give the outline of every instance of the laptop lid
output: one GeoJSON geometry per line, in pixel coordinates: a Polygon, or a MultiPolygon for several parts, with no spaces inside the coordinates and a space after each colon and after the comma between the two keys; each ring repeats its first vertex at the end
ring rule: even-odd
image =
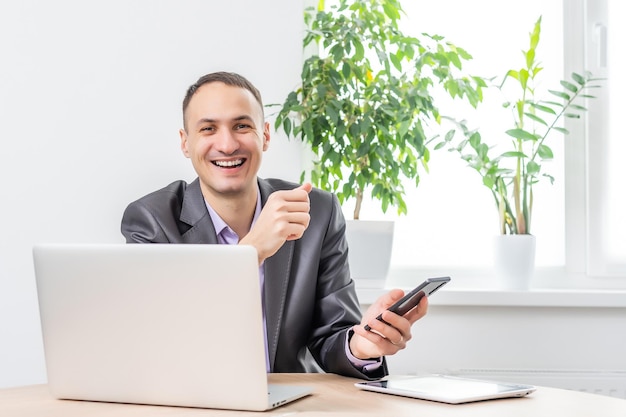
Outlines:
{"type": "Polygon", "coordinates": [[[169,244],[49,244],[34,246],[33,254],[49,388],[55,398],[246,410],[265,410],[309,394],[311,390],[294,387],[281,398],[268,398],[264,336],[257,254],[252,246],[169,244]]]}

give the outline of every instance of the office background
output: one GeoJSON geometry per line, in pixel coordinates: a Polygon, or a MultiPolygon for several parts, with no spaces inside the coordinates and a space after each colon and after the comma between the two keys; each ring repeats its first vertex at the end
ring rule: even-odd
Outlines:
{"type": "MultiPolygon", "coordinates": [[[[118,226],[125,206],[131,201],[174,180],[195,178],[190,162],[180,153],[178,131],[181,125],[181,101],[186,88],[201,74],[219,69],[241,72],[260,88],[266,103],[278,103],[298,82],[300,69],[303,1],[195,0],[145,0],[100,2],[27,0],[0,2],[0,184],[2,190],[0,232],[0,387],[46,382],[31,252],[32,245],[39,242],[123,242],[118,226]]],[[[411,348],[391,358],[391,372],[449,371],[488,372],[520,381],[539,370],[545,383],[571,381],[575,390],[586,384],[626,397],[626,339],[614,329],[622,328],[626,304],[618,294],[524,294],[515,297],[487,292],[448,292],[437,296],[427,320],[420,324],[419,339],[434,343],[411,342],[411,348]]],[[[300,146],[275,133],[260,174],[297,180],[304,160],[300,146]]],[[[527,21],[519,35],[519,50],[526,46],[526,32],[534,20],[527,21]]],[[[363,292],[360,298],[366,305],[374,296],[363,292]]],[[[431,236],[420,244],[434,245],[431,236]]],[[[415,245],[400,249],[415,251],[415,245]]]]}
{"type": "MultiPolygon", "coordinates": [[[[261,90],[266,103],[278,102],[297,84],[301,59],[302,1],[274,0],[270,3],[244,0],[219,1],[115,0],[103,2],[26,0],[0,2],[0,181],[1,185],[0,248],[0,387],[46,381],[31,252],[34,242],[123,242],[119,229],[122,212],[131,201],[174,180],[195,178],[190,162],[180,153],[178,131],[181,126],[181,104],[186,88],[202,74],[217,70],[235,71],[247,76],[261,90]]],[[[301,167],[298,145],[279,135],[274,135],[260,175],[298,179],[301,167]]]]}

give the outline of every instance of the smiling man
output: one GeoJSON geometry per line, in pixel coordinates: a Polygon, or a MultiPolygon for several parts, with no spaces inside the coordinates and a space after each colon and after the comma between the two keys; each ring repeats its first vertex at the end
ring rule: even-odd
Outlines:
{"type": "Polygon", "coordinates": [[[370,307],[362,318],[348,264],[345,222],[336,196],[318,189],[277,179],[262,179],[257,176],[263,155],[270,145],[270,126],[264,119],[261,95],[247,79],[235,73],[217,72],[203,76],[189,88],[183,102],[183,127],[180,131],[181,151],[191,162],[198,176],[193,182],[177,181],[130,204],[124,212],[121,229],[128,243],[246,244],[257,248],[266,328],[267,368],[269,372],[315,372],[320,370],[359,378],[379,378],[387,374],[384,357],[403,349],[411,338],[411,325],[427,312],[426,296],[417,308],[402,317],[385,310],[404,294],[396,289],[382,296],[370,307]],[[382,312],[384,321],[374,319],[382,312]],[[373,331],[364,330],[367,324],[373,331]]]}

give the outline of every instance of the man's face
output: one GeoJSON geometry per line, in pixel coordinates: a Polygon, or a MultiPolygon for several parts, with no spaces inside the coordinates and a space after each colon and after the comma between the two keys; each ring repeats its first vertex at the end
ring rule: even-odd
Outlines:
{"type": "Polygon", "coordinates": [[[220,82],[213,82],[200,87],[192,98],[187,108],[185,117],[186,129],[180,131],[182,152],[190,159],[200,179],[203,193],[207,199],[223,197],[233,197],[249,195],[256,195],[256,178],[261,162],[263,152],[269,147],[269,123],[264,122],[261,106],[247,89],[226,85],[220,82]]]}

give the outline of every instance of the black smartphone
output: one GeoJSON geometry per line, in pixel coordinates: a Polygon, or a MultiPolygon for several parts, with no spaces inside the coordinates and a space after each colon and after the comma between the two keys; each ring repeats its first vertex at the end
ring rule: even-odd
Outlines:
{"type": "MultiPolygon", "coordinates": [[[[429,296],[451,280],[451,277],[437,277],[425,279],[422,283],[412,290],[404,295],[401,299],[388,308],[388,310],[402,316],[404,315],[416,306],[424,296],[429,296]]],[[[381,314],[376,318],[379,320],[384,322],[381,314]]],[[[367,330],[371,330],[370,326],[366,324],[365,329],[367,330]]]]}

